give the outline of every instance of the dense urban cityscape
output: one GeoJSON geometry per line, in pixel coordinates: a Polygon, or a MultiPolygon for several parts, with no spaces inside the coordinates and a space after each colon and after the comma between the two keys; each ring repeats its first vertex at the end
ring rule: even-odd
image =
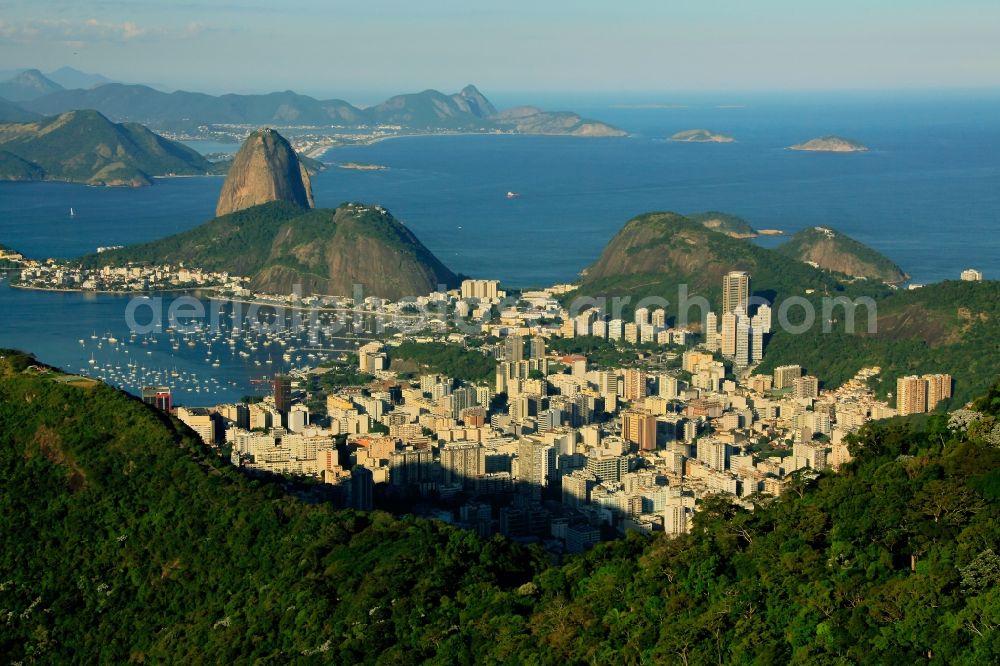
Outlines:
{"type": "MultiPolygon", "coordinates": [[[[495,360],[495,378],[476,382],[431,372],[403,378],[390,368],[401,334],[357,348],[355,381],[323,388],[312,382],[332,369],[321,365],[273,377],[268,394],[248,402],[204,408],[175,407],[177,416],[211,445],[225,450],[232,464],[248,472],[312,478],[326,485],[332,500],[357,509],[403,506],[489,536],[497,532],[515,539],[543,542],[553,552],[577,552],[627,531],[687,533],[700,499],[715,493],[748,507],[763,496],[780,496],[799,476],[837,467],[850,460],[846,438],[868,421],[929,411],[952,394],[952,378],[946,374],[904,377],[897,381],[895,408],[876,398],[868,383],[879,376],[879,368],[864,368],[853,380],[834,390],[820,391],[821,378],[806,375],[798,365],[780,366],[770,375],[753,374],[771,327],[771,308],[764,303],[747,317],[751,276],[741,270],[725,275],[722,318],[708,312],[705,332],[669,328],[664,310],[636,309],[633,321],[607,320],[593,308],[571,319],[555,298],[566,287],[520,294],[527,309],[512,308],[471,336],[452,335],[438,342],[495,360]],[[583,354],[552,351],[549,341],[595,338],[642,350],[636,362],[596,365],[583,354]],[[553,323],[537,324],[543,312],[553,323]]],[[[466,280],[456,292],[435,294],[466,314],[500,304],[506,295],[495,280],[466,280]]],[[[146,387],[143,400],[170,410],[170,387],[146,387]]]]}
{"type": "Polygon", "coordinates": [[[614,666],[1000,664],[1000,4],[821,2],[503,2],[123,2],[7,0],[0,19],[0,664],[245,664],[614,666]]]}

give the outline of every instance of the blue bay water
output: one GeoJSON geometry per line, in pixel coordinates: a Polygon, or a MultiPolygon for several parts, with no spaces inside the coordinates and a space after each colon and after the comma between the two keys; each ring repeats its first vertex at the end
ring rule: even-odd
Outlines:
{"type": "MultiPolygon", "coordinates": [[[[332,149],[323,159],[330,162],[371,162],[390,167],[383,171],[326,170],[312,180],[317,206],[333,207],[347,200],[387,205],[449,268],[471,276],[497,278],[514,287],[572,281],[631,216],[654,209],[687,212],[718,210],[740,215],[758,228],[778,228],[790,233],[811,225],[833,226],[886,254],[920,282],[954,279],[963,268],[978,267],[987,278],[1000,279],[1000,93],[955,93],[931,94],[786,96],[757,94],[585,97],[538,100],[545,108],[568,108],[629,130],[630,137],[602,139],[512,136],[454,136],[399,138],[370,145],[332,149]],[[825,134],[843,135],[868,145],[872,151],[855,155],[788,152],[786,146],[825,134]],[[736,137],[732,144],[680,144],[664,140],[676,131],[702,127],[736,137]],[[508,201],[509,189],[522,196],[508,201]]],[[[221,177],[157,179],[155,186],[141,189],[108,189],[56,183],[0,183],[0,243],[35,257],[70,257],[94,251],[98,246],[143,242],[189,229],[212,217],[221,177]]],[[[76,369],[87,359],[74,347],[80,332],[32,334],[53,317],[97,317],[91,328],[111,330],[123,320],[120,301],[17,291],[0,286],[0,345],[38,351],[43,360],[76,369]],[[12,311],[20,312],[17,327],[9,324],[12,311]]],[[[221,147],[207,142],[196,147],[210,153],[221,147]]]]}

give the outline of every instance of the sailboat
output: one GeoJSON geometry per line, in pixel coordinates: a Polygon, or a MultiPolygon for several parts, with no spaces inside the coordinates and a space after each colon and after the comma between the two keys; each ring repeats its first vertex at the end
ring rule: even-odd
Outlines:
{"type": "Polygon", "coordinates": [[[75,217],[76,214],[74,208],[72,207],[70,207],[69,212],[70,217],[75,217]]]}

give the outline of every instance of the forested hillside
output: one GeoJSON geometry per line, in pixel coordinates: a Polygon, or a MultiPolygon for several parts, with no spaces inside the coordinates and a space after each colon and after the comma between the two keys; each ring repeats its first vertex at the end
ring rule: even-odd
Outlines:
{"type": "Polygon", "coordinates": [[[1000,389],[978,402],[976,412],[871,425],[851,444],[857,459],[840,473],[800,480],[780,499],[761,498],[754,513],[734,508],[721,499],[703,503],[692,534],[674,540],[634,535],[555,565],[540,554],[497,538],[487,541],[438,523],[377,513],[361,514],[293,499],[277,483],[248,480],[205,448],[179,423],[104,385],[38,367],[29,356],[0,351],[0,630],[0,660],[9,663],[421,663],[762,663],[996,663],[1000,654],[1000,389]]]}

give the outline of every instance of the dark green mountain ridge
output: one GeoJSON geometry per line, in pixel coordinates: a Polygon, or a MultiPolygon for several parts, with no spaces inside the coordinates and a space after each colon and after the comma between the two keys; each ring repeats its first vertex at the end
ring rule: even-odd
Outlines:
{"type": "Polygon", "coordinates": [[[68,377],[10,350],[0,352],[0,562],[4,575],[0,587],[0,654],[13,663],[223,662],[244,663],[666,663],[996,663],[1000,645],[993,630],[1000,612],[1000,543],[1000,451],[994,438],[1000,423],[1000,390],[994,388],[979,402],[969,428],[949,429],[942,417],[868,425],[850,445],[857,459],[835,475],[824,471],[815,482],[799,477],[781,499],[759,498],[752,513],[708,497],[701,502],[692,534],[673,539],[631,535],[554,566],[540,553],[497,538],[486,541],[438,522],[337,510],[326,503],[303,502],[283,494],[295,486],[244,477],[179,422],[95,381],[68,377]]]}
{"type": "Polygon", "coordinates": [[[953,399],[940,406],[944,408],[960,406],[1000,380],[1000,281],[973,282],[947,281],[912,290],[900,290],[876,294],[875,309],[876,332],[867,333],[868,311],[864,307],[857,309],[854,333],[846,332],[844,308],[833,310],[834,323],[830,332],[824,333],[819,323],[803,334],[793,334],[779,329],[768,345],[759,372],[768,372],[781,365],[800,364],[810,373],[822,379],[828,387],[840,386],[863,367],[881,366],[883,372],[874,387],[883,398],[895,392],[895,380],[900,376],[944,372],[952,375],[955,381],[953,399]]]}
{"type": "Polygon", "coordinates": [[[149,185],[153,176],[174,174],[179,175],[205,174],[212,166],[199,153],[179,143],[166,139],[135,123],[114,124],[97,111],[72,111],[27,123],[0,123],[0,179],[19,180],[54,180],[80,182],[96,185],[149,185]]]}
{"type": "Polygon", "coordinates": [[[752,288],[755,293],[770,300],[805,294],[807,289],[829,294],[842,291],[844,286],[825,272],[709,227],[704,221],[720,219],[717,212],[688,217],[672,212],[645,213],[632,219],[611,239],[596,262],[581,274],[579,294],[598,296],[630,296],[633,303],[646,296],[659,296],[667,299],[676,306],[679,285],[687,285],[688,294],[705,296],[717,308],[721,307],[721,287],[723,275],[732,270],[748,270],[753,275],[752,288]]]}
{"type": "Polygon", "coordinates": [[[291,203],[278,201],[252,207],[219,217],[189,231],[149,243],[84,257],[81,261],[87,266],[176,263],[251,277],[251,289],[269,293],[291,293],[293,286],[300,285],[304,294],[353,295],[354,284],[362,284],[366,295],[395,299],[428,294],[442,284],[449,288],[458,286],[458,278],[427,249],[408,228],[382,208],[360,204],[344,204],[334,210],[322,209],[309,210],[291,203]]]}

